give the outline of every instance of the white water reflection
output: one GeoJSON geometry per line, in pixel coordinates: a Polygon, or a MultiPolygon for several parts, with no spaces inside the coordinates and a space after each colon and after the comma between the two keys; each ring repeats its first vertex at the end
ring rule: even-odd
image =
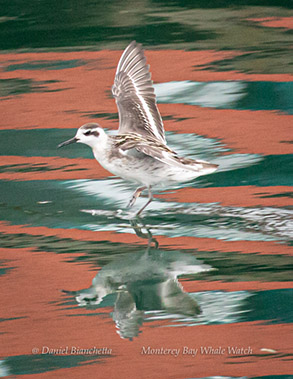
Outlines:
{"type": "MultiPolygon", "coordinates": [[[[213,238],[230,241],[246,240],[251,241],[288,241],[293,238],[293,211],[289,209],[269,207],[243,207],[223,206],[217,203],[183,203],[171,202],[156,198],[150,205],[143,215],[153,215],[152,228],[158,234],[173,237],[188,236],[206,238],[213,238]],[[161,220],[163,214],[165,222],[161,220]]],[[[133,233],[128,224],[124,224],[122,220],[128,220],[133,218],[136,210],[144,204],[146,198],[138,198],[135,209],[125,210],[128,201],[134,189],[122,180],[107,179],[96,181],[87,180],[64,182],[67,187],[90,196],[94,196],[97,200],[97,207],[90,209],[81,209],[82,212],[90,214],[88,222],[78,227],[95,231],[113,231],[127,233],[133,233]],[[104,217],[106,222],[101,222],[104,217]]]]}
{"type": "Polygon", "coordinates": [[[214,159],[221,154],[230,151],[226,146],[222,144],[219,140],[211,138],[204,137],[193,133],[182,133],[166,132],[166,139],[169,147],[175,151],[181,156],[186,157],[197,158],[209,160],[213,160],[214,159]]]}
{"type": "Polygon", "coordinates": [[[193,105],[199,105],[204,107],[225,108],[230,108],[238,101],[246,95],[246,83],[238,81],[230,82],[227,81],[223,82],[206,82],[176,81],[163,83],[153,85],[159,102],[164,103],[181,103],[193,105]]]}
{"type": "Polygon", "coordinates": [[[231,153],[227,155],[220,155],[229,150],[217,140],[203,137],[192,133],[182,133],[178,134],[169,132],[166,136],[169,146],[181,156],[189,157],[195,159],[197,158],[206,160],[219,165],[218,172],[228,171],[251,166],[260,162],[264,158],[260,155],[256,154],[243,154],[231,153]]]}
{"type": "Polygon", "coordinates": [[[202,312],[197,318],[191,317],[183,317],[180,315],[169,315],[164,312],[158,312],[154,314],[148,313],[148,320],[172,319],[170,326],[192,326],[200,324],[223,324],[239,322],[241,321],[245,313],[249,312],[249,310],[243,308],[244,301],[253,294],[246,291],[229,292],[221,291],[207,291],[205,292],[189,293],[189,296],[193,297],[200,307],[202,312]]]}
{"type": "Polygon", "coordinates": [[[6,362],[5,360],[0,360],[0,378],[3,377],[5,377],[11,375],[9,366],[6,362]]]}

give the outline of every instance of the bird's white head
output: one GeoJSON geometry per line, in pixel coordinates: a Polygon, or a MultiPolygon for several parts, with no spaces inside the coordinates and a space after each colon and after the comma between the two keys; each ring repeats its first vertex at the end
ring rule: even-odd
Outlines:
{"type": "Polygon", "coordinates": [[[107,136],[104,130],[96,123],[88,123],[81,126],[74,137],[58,145],[58,147],[62,147],[69,144],[74,143],[83,143],[89,146],[93,149],[100,145],[106,144],[107,136]]]}

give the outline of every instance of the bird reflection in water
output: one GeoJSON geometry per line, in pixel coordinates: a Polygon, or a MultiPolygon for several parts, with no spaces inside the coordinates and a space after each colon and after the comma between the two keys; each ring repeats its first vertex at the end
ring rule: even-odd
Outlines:
{"type": "Polygon", "coordinates": [[[212,270],[211,266],[202,263],[192,255],[176,251],[163,251],[158,249],[158,243],[148,228],[143,225],[139,225],[137,221],[132,220],[131,225],[138,237],[147,239],[148,243],[146,250],[135,253],[130,253],[109,263],[102,268],[94,278],[90,287],[86,289],[74,292],[76,300],[80,306],[95,307],[100,304],[105,297],[113,293],[117,294],[112,315],[120,337],[131,339],[139,335],[141,325],[146,317],[146,312],[163,312],[169,315],[180,315],[192,317],[197,317],[201,312],[199,305],[189,294],[185,292],[177,277],[184,274],[192,274],[212,270]]]}

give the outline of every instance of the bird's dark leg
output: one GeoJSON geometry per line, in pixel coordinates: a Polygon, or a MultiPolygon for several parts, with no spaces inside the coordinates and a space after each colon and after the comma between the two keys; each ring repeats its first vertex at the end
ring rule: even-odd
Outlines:
{"type": "Polygon", "coordinates": [[[140,187],[136,189],[136,190],[132,196],[132,197],[127,207],[129,208],[133,206],[136,201],[136,199],[140,196],[141,192],[147,188],[146,186],[142,186],[144,187],[140,187]]]}
{"type": "Polygon", "coordinates": [[[157,248],[158,248],[159,244],[158,242],[153,236],[151,232],[150,228],[147,227],[141,218],[137,217],[134,219],[130,220],[130,223],[135,232],[137,236],[141,238],[148,239],[148,251],[151,246],[152,243],[154,243],[154,247],[157,248]],[[141,228],[145,228],[147,232],[148,233],[144,233],[141,228]],[[141,226],[139,226],[138,221],[143,225],[141,226]]]}
{"type": "Polygon", "coordinates": [[[152,202],[153,198],[153,196],[151,190],[151,186],[149,186],[148,189],[148,200],[146,204],[136,213],[136,216],[139,216],[146,207],[152,202]]]}

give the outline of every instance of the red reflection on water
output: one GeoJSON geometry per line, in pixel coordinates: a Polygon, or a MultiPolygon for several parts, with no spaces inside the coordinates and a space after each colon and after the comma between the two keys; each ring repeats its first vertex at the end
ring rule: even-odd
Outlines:
{"type": "Polygon", "coordinates": [[[249,19],[249,20],[260,23],[262,26],[269,27],[282,28],[289,29],[293,29],[293,17],[268,17],[266,18],[255,18],[249,19]]]}
{"type": "MultiPolygon", "coordinates": [[[[184,236],[180,237],[155,236],[160,246],[169,249],[195,249],[201,251],[238,252],[243,253],[283,255],[292,255],[292,248],[284,244],[267,241],[227,241],[211,238],[201,238],[184,236]]],[[[145,241],[134,234],[122,233],[118,233],[110,231],[93,231],[77,229],[68,229],[41,227],[36,227],[24,225],[12,225],[6,222],[0,222],[0,232],[7,234],[23,233],[34,236],[53,236],[59,238],[69,238],[73,240],[90,241],[108,241],[114,243],[120,243],[145,245],[145,241]]]]}
{"type": "MultiPolygon", "coordinates": [[[[202,376],[214,375],[219,371],[229,375],[246,375],[285,374],[289,368],[289,361],[281,356],[290,353],[292,347],[287,337],[291,327],[287,325],[262,325],[257,322],[223,325],[199,325],[195,327],[164,328],[158,327],[154,328],[146,324],[142,327],[142,334],[131,343],[120,339],[115,332],[115,328],[106,308],[100,310],[106,316],[85,316],[97,312],[92,310],[85,311],[81,308],[65,309],[54,303],[62,300],[61,288],[68,288],[69,284],[75,288],[86,287],[91,281],[93,274],[88,264],[73,264],[66,261],[72,258],[70,254],[59,254],[21,249],[2,249],[0,257],[13,265],[14,269],[0,278],[2,291],[2,300],[5,305],[2,317],[19,317],[19,319],[4,322],[5,332],[2,336],[2,353],[6,356],[24,354],[30,354],[33,347],[48,346],[52,348],[58,348],[62,346],[77,346],[83,348],[95,346],[106,346],[113,350],[113,358],[107,360],[106,370],[119,370],[121,377],[145,377],[137,374],[142,370],[147,370],[148,376],[156,377],[157,367],[164,367],[171,376],[179,373],[185,377],[191,377],[195,372],[202,376]],[[227,355],[199,354],[195,357],[182,353],[185,346],[192,348],[204,346],[220,347],[251,347],[252,355],[227,355]],[[180,348],[181,352],[177,358],[169,355],[142,355],[142,346],[156,348],[180,348]],[[274,349],[277,354],[269,354],[262,352],[262,348],[274,349]]],[[[71,368],[70,377],[78,377],[79,368],[71,368]]],[[[152,325],[162,326],[167,325],[169,321],[158,321],[152,325]]],[[[218,283],[218,289],[224,289],[233,285],[218,283]]],[[[241,283],[233,283],[235,289],[241,289],[241,283]]],[[[92,373],[93,368],[82,367],[87,371],[92,373]]],[[[187,290],[190,283],[182,282],[187,290]]],[[[251,288],[258,285],[265,287],[264,284],[255,283],[251,288]]],[[[199,282],[198,291],[203,289],[199,282]]],[[[271,282],[270,287],[275,287],[271,282]]]]}
{"type": "Polygon", "coordinates": [[[289,206],[293,206],[293,201],[289,187],[285,186],[264,187],[248,186],[240,186],[236,187],[227,187],[205,188],[186,188],[177,190],[173,193],[159,195],[159,197],[165,198],[168,201],[184,202],[191,203],[197,202],[202,203],[219,203],[224,206],[239,206],[243,207],[262,206],[273,206],[278,207],[289,206]],[[281,197],[273,197],[278,195],[281,197]]]}
{"type": "MultiPolygon", "coordinates": [[[[2,71],[2,79],[21,79],[32,80],[32,87],[42,92],[35,92],[6,97],[0,104],[0,111],[5,116],[0,119],[0,129],[63,128],[76,128],[89,121],[99,121],[103,127],[117,129],[118,121],[110,118],[117,113],[116,106],[110,92],[120,51],[101,51],[97,52],[39,53],[9,54],[0,54],[0,60],[4,68],[10,64],[28,63],[54,61],[63,61],[75,59],[85,60],[89,63],[78,67],[59,70],[28,70],[2,71]],[[99,117],[95,118],[98,113],[99,117]]],[[[187,117],[189,119],[178,122],[171,120],[165,122],[166,130],[195,133],[220,139],[230,147],[240,152],[268,154],[283,154],[291,151],[291,146],[281,141],[286,141],[291,120],[290,116],[280,115],[270,111],[254,111],[216,110],[178,104],[159,104],[163,116],[187,117]]],[[[227,72],[214,72],[203,69],[205,65],[217,60],[238,55],[238,52],[194,51],[190,52],[166,50],[167,51],[146,51],[147,56],[155,82],[164,82],[184,80],[207,81],[240,80],[248,80],[291,81],[293,76],[285,74],[268,75],[227,72]],[[171,62],[167,70],[165,62],[171,62]]]]}
{"type": "Polygon", "coordinates": [[[93,159],[81,159],[83,158],[74,159],[55,157],[40,157],[36,156],[32,157],[16,156],[1,156],[2,160],[0,163],[0,167],[12,165],[12,168],[6,167],[7,172],[0,173],[0,180],[61,180],[84,179],[100,179],[109,176],[109,173],[93,159]],[[17,171],[15,172],[10,172],[10,170],[17,171]]]}

